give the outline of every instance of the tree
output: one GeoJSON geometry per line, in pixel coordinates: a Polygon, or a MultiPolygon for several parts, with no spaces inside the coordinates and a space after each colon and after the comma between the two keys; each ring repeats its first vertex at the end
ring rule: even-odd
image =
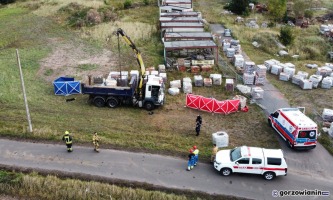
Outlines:
{"type": "Polygon", "coordinates": [[[283,45],[287,45],[285,46],[292,44],[294,41],[295,37],[293,33],[292,28],[289,26],[283,26],[282,28],[281,26],[280,32],[279,39],[283,45]]]}
{"type": "Polygon", "coordinates": [[[287,10],[287,0],[269,0],[268,3],[268,7],[269,13],[274,20],[277,21],[281,21],[285,14],[287,10]]]}
{"type": "Polygon", "coordinates": [[[249,10],[248,12],[249,2],[249,0],[231,0],[231,1],[227,7],[227,9],[231,11],[236,14],[241,15],[248,14],[249,10]]]}
{"type": "Polygon", "coordinates": [[[311,0],[295,0],[294,3],[293,7],[293,11],[295,15],[296,19],[298,17],[303,17],[305,14],[306,10],[310,8],[313,3],[313,1],[311,0]]]}

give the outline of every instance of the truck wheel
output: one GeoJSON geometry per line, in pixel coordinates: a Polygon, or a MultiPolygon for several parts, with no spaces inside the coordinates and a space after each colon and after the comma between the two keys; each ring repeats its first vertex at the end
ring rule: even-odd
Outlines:
{"type": "Polygon", "coordinates": [[[222,168],[220,171],[223,176],[229,176],[231,173],[231,169],[227,168],[222,168]]]}
{"type": "Polygon", "coordinates": [[[273,172],[265,172],[263,175],[266,180],[270,180],[274,179],[275,175],[275,173],[273,172]]]}
{"type": "Polygon", "coordinates": [[[116,108],[117,107],[119,103],[117,99],[113,97],[109,97],[111,98],[108,98],[107,102],[107,106],[111,108],[116,108]]]}
{"type": "Polygon", "coordinates": [[[97,107],[103,107],[105,105],[105,101],[103,97],[99,96],[96,96],[93,100],[94,105],[97,107]]]}
{"type": "Polygon", "coordinates": [[[146,107],[144,108],[148,111],[150,111],[154,109],[154,104],[151,102],[146,102],[144,107],[146,107]]]}

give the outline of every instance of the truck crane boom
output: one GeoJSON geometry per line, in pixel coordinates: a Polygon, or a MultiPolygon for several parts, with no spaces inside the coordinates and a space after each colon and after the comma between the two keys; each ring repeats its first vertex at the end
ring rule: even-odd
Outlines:
{"type": "Polygon", "coordinates": [[[118,28],[116,32],[117,37],[119,38],[120,34],[124,40],[132,49],[135,52],[137,61],[139,65],[141,74],[141,79],[140,77],[138,88],[141,97],[142,93],[142,90],[143,82],[145,74],[145,68],[141,55],[140,51],[139,51],[134,43],[126,33],[120,28],[118,28]]]}

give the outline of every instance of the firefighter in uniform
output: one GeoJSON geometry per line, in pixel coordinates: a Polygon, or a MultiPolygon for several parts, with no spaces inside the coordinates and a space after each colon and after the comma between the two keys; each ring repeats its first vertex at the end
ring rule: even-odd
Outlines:
{"type": "Polygon", "coordinates": [[[193,146],[193,150],[195,150],[193,152],[195,156],[194,161],[194,166],[196,166],[198,161],[199,153],[199,148],[198,150],[197,146],[193,146]]]}
{"type": "Polygon", "coordinates": [[[213,144],[212,153],[211,158],[211,162],[214,162],[216,155],[216,154],[218,150],[218,146],[217,148],[216,144],[213,144]]]}
{"type": "Polygon", "coordinates": [[[94,151],[99,152],[99,135],[98,137],[97,132],[94,132],[93,137],[93,139],[94,151]]]}
{"type": "Polygon", "coordinates": [[[195,157],[194,159],[195,156],[193,152],[193,149],[190,149],[189,151],[188,160],[188,164],[187,171],[191,171],[189,170],[193,169],[194,161],[195,157]]]}
{"type": "Polygon", "coordinates": [[[70,131],[65,131],[65,135],[63,136],[62,140],[65,141],[67,147],[67,151],[70,152],[72,152],[73,151],[72,146],[72,137],[69,132],[70,131]]]}

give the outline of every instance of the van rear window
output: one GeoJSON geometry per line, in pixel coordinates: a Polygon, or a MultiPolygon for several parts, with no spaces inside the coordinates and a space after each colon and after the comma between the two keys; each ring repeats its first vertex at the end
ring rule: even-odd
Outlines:
{"type": "Polygon", "coordinates": [[[267,164],[270,165],[281,165],[282,161],[281,162],[281,158],[272,158],[268,157],[267,160],[267,164]]]}

